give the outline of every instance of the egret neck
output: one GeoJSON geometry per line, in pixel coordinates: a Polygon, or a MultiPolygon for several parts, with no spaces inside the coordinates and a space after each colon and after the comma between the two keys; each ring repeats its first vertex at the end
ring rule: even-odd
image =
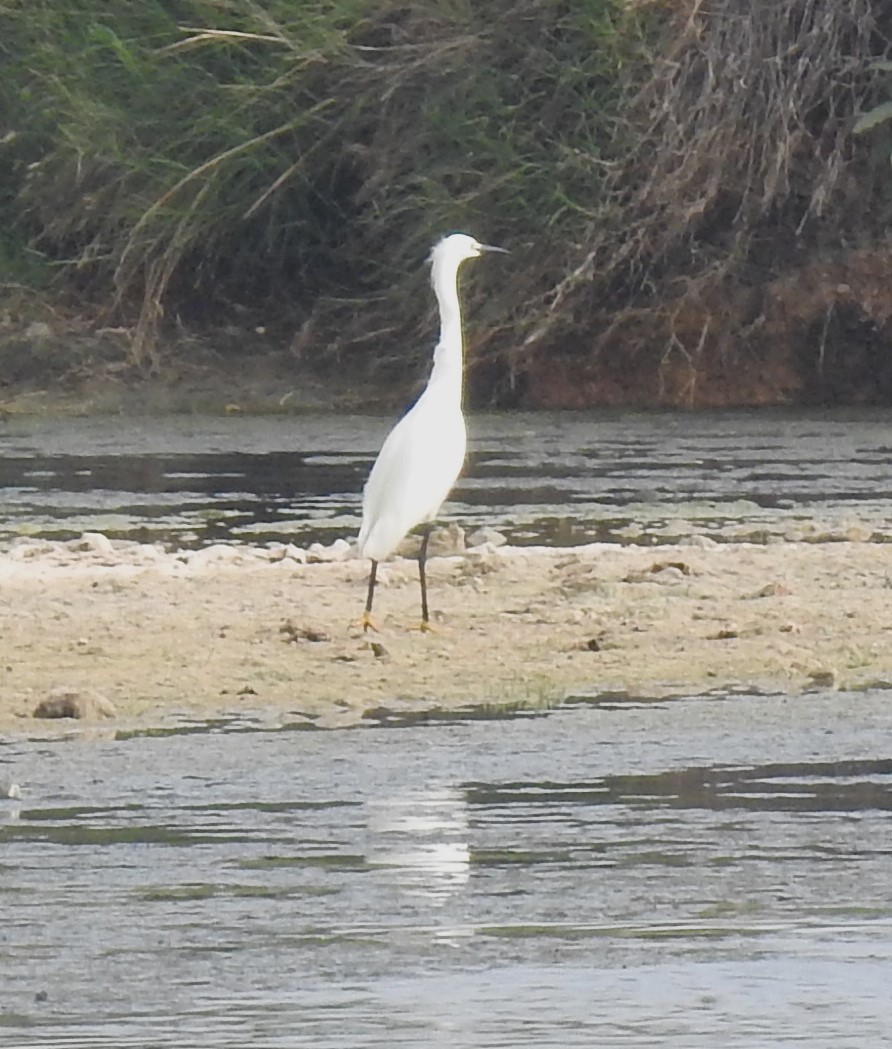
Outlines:
{"type": "Polygon", "coordinates": [[[440,336],[434,352],[432,369],[427,388],[437,388],[439,392],[449,395],[457,404],[461,404],[463,377],[463,346],[461,312],[457,286],[459,259],[452,257],[438,257],[434,255],[431,278],[440,313],[440,336]]]}

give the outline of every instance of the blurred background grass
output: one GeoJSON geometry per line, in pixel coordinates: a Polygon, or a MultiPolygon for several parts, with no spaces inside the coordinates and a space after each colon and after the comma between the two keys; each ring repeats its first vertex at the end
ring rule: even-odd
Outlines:
{"type": "MultiPolygon", "coordinates": [[[[237,0],[0,0],[0,284],[40,291],[84,323],[125,333],[127,367],[141,373],[163,370],[178,333],[263,332],[305,367],[385,378],[419,370],[429,355],[434,317],[424,261],[433,240],[454,228],[513,249],[509,265],[478,266],[470,283],[471,353],[479,396],[506,403],[523,398],[533,377],[586,365],[641,373],[655,390],[668,359],[683,369],[728,352],[728,336],[760,310],[737,293],[775,281],[770,238],[827,253],[876,240],[876,221],[859,223],[858,209],[886,207],[888,171],[878,174],[878,137],[854,147],[849,128],[857,112],[882,100],[886,74],[867,63],[886,52],[887,3],[784,0],[759,13],[741,0],[717,0],[707,12],[697,0],[518,0],[416,2],[237,0]],[[820,65],[807,79],[796,68],[799,54],[820,65]]],[[[820,323],[825,299],[815,303],[803,331],[820,323]]],[[[242,354],[246,342],[219,340],[242,354]]]]}

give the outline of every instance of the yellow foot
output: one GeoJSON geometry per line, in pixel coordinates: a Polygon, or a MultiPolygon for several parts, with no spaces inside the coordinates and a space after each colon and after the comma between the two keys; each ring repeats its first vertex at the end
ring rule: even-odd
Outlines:
{"type": "Polygon", "coordinates": [[[365,611],[360,619],[359,624],[362,627],[363,631],[367,633],[370,629],[375,632],[379,632],[378,628],[373,621],[369,612],[365,611]]]}

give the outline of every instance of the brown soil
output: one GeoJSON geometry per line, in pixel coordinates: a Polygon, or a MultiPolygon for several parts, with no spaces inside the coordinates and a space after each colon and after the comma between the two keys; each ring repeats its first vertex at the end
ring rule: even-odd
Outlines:
{"type": "Polygon", "coordinates": [[[888,279],[892,250],[885,245],[871,249],[858,249],[793,268],[762,284],[730,289],[723,285],[693,292],[687,284],[676,302],[666,301],[654,309],[622,312],[613,319],[614,353],[599,345],[593,333],[590,346],[553,348],[528,360],[526,377],[528,401],[534,408],[583,408],[594,405],[714,408],[792,404],[888,404],[892,398],[892,303],[888,279]],[[647,367],[642,347],[656,344],[661,337],[666,345],[658,368],[647,367]]]}
{"type": "Polygon", "coordinates": [[[435,558],[430,564],[432,606],[437,609],[435,633],[419,633],[416,565],[401,559],[383,566],[376,607],[380,632],[364,637],[356,624],[364,602],[367,565],[359,560],[302,565],[279,550],[213,547],[191,554],[171,554],[141,545],[21,543],[0,555],[0,732],[41,733],[68,730],[85,722],[34,720],[33,710],[56,689],[110,699],[118,714],[99,730],[161,726],[182,714],[203,718],[230,712],[265,711],[269,718],[329,726],[353,723],[381,707],[419,710],[468,704],[547,703],[569,694],[621,690],[644,697],[749,684],[788,692],[809,687],[863,687],[892,680],[892,546],[867,542],[747,544],[718,545],[695,537],[690,544],[654,549],[597,545],[574,549],[528,551],[485,546],[462,556],[435,558]]]}

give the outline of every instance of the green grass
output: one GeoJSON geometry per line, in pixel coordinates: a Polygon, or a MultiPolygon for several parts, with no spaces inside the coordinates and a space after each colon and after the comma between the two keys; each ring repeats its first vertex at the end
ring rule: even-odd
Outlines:
{"type": "MultiPolygon", "coordinates": [[[[574,5],[523,3],[384,3],[360,0],[293,4],[290,0],[237,4],[206,0],[89,3],[84,0],[9,0],[0,7],[0,109],[9,127],[0,150],[0,221],[13,251],[0,244],[0,273],[31,281],[36,269],[112,322],[133,324],[133,363],[155,363],[158,331],[175,319],[197,328],[247,320],[288,331],[309,321],[317,354],[332,363],[350,345],[384,363],[407,363],[401,340],[430,319],[422,262],[434,238],[455,227],[516,246],[536,245],[536,265],[518,274],[521,293],[542,282],[543,264],[558,267],[573,227],[597,211],[604,156],[613,140],[622,76],[641,50],[641,29],[625,0],[586,0],[574,5]]],[[[519,287],[492,296],[478,311],[482,325],[505,323],[519,287]]],[[[493,293],[499,281],[478,284],[493,293]]]]}
{"type": "MultiPolygon", "coordinates": [[[[888,305],[865,279],[857,248],[875,249],[874,269],[886,268],[885,230],[890,215],[888,63],[882,54],[892,14],[869,0],[781,0],[769,5],[621,0],[495,0],[484,6],[465,0],[139,0],[0,0],[0,297],[13,285],[43,289],[96,326],[120,328],[130,366],[149,371],[165,365],[173,333],[244,332],[263,326],[269,345],[289,347],[302,361],[354,379],[408,375],[428,357],[434,316],[424,260],[435,237],[457,228],[512,249],[511,259],[477,266],[468,284],[469,356],[492,396],[545,376],[570,390],[609,378],[605,388],[694,403],[710,370],[733,402],[738,373],[765,374],[766,389],[798,368],[808,390],[839,286],[850,288],[841,339],[851,326],[889,345],[888,305]],[[818,260],[843,267],[813,294],[795,275],[818,260]]],[[[849,386],[888,389],[882,357],[849,386]]],[[[237,337],[219,344],[249,354],[237,337]]]]}

